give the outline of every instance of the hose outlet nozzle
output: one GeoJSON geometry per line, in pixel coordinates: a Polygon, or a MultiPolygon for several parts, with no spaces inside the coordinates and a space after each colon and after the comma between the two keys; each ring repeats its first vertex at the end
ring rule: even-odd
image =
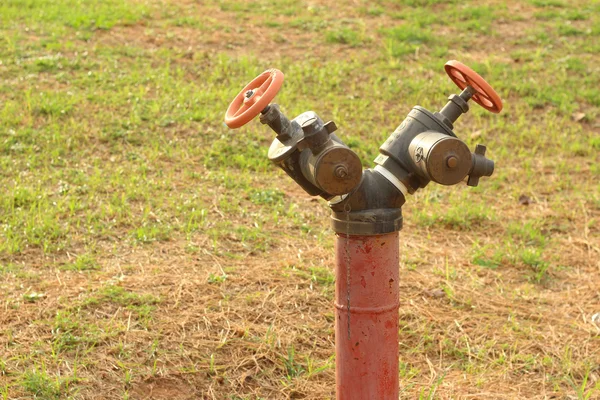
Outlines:
{"type": "Polygon", "coordinates": [[[477,186],[479,182],[479,178],[483,176],[491,176],[494,171],[494,161],[491,160],[485,157],[486,150],[486,146],[478,144],[473,155],[472,160],[472,166],[467,183],[468,186],[477,186]]]}

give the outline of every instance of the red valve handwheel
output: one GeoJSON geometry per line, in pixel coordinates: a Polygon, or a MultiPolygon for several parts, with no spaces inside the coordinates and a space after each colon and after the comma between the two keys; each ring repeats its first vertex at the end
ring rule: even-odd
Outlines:
{"type": "Polygon", "coordinates": [[[470,68],[460,62],[455,60],[451,60],[446,63],[444,67],[446,72],[453,82],[462,90],[469,86],[470,86],[477,92],[471,97],[475,102],[484,108],[494,113],[499,113],[503,107],[502,102],[499,96],[493,88],[478,74],[470,68]]]}
{"type": "Polygon", "coordinates": [[[282,85],[284,78],[284,74],[280,71],[274,68],[265,71],[245,86],[239,94],[233,99],[228,108],[225,115],[225,123],[228,127],[233,129],[238,128],[246,124],[259,115],[262,110],[271,102],[278,92],[282,85]]]}

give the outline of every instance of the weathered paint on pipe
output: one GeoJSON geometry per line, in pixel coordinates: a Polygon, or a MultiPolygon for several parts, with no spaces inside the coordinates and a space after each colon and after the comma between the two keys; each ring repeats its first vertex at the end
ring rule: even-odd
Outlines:
{"type": "Polygon", "coordinates": [[[376,236],[348,236],[338,233],[336,240],[336,293],[335,298],[336,318],[335,329],[336,351],[336,390],[338,400],[368,399],[385,400],[392,399],[397,400],[399,395],[398,353],[399,265],[399,251],[398,232],[376,236]]]}

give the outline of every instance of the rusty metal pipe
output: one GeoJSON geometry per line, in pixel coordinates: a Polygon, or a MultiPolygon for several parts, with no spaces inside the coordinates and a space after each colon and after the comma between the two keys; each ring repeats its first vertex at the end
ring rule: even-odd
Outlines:
{"type": "Polygon", "coordinates": [[[398,321],[399,299],[399,252],[398,231],[386,234],[369,236],[357,236],[337,233],[336,246],[335,338],[336,346],[336,395],[338,400],[362,400],[366,399],[397,400],[399,395],[399,352],[398,321]]]}

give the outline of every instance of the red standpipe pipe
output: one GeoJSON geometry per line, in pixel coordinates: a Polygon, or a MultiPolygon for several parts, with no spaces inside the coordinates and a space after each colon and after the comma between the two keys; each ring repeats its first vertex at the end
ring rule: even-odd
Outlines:
{"type": "Polygon", "coordinates": [[[365,400],[374,399],[378,400],[399,399],[399,348],[398,343],[399,277],[399,248],[398,231],[388,234],[372,236],[347,236],[342,233],[337,233],[336,244],[336,287],[335,302],[336,314],[335,331],[336,353],[336,391],[338,400],[365,400]]]}

